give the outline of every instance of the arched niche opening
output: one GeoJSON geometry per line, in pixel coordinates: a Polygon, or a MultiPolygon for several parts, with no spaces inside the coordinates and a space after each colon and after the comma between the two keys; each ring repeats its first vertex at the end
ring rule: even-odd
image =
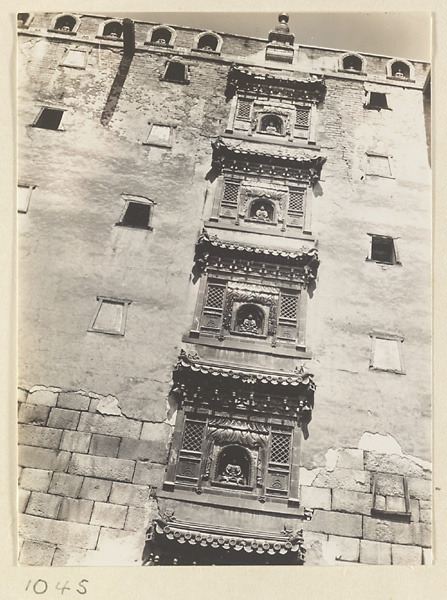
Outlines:
{"type": "Polygon", "coordinates": [[[210,34],[203,34],[199,39],[197,46],[198,49],[210,51],[217,51],[219,45],[219,41],[216,35],[210,34]]]}
{"type": "Polygon", "coordinates": [[[172,32],[165,27],[160,27],[153,30],[151,35],[150,42],[157,44],[162,46],[171,44],[172,36],[172,32]]]}
{"type": "Polygon", "coordinates": [[[238,445],[231,445],[223,448],[219,454],[217,460],[216,478],[217,482],[222,483],[245,486],[249,485],[250,479],[250,468],[251,460],[248,450],[238,445]]]}
{"type": "Polygon", "coordinates": [[[410,77],[410,66],[405,63],[401,61],[395,61],[391,66],[391,74],[393,77],[397,77],[403,79],[409,79],[410,77]]]}
{"type": "Polygon", "coordinates": [[[279,135],[284,135],[284,125],[283,121],[279,116],[275,115],[269,115],[262,116],[260,124],[260,131],[264,133],[274,134],[279,135]]]}
{"type": "Polygon", "coordinates": [[[110,21],[104,25],[103,31],[102,35],[106,37],[118,39],[122,37],[123,29],[122,24],[117,21],[110,21]]]}
{"type": "Polygon", "coordinates": [[[245,304],[239,308],[236,314],[235,325],[236,332],[254,335],[262,335],[264,331],[265,317],[264,313],[259,306],[252,304],[245,304]]]}
{"type": "Polygon", "coordinates": [[[345,70],[361,72],[362,70],[363,65],[362,60],[359,56],[353,55],[348,55],[343,58],[343,69],[345,70]]]}
{"type": "Polygon", "coordinates": [[[64,33],[73,32],[76,26],[77,21],[74,16],[68,15],[62,15],[55,21],[54,29],[60,31],[64,33]]]}
{"type": "Polygon", "coordinates": [[[249,218],[255,220],[265,222],[274,222],[274,213],[275,213],[273,204],[267,200],[257,199],[252,202],[249,209],[249,218]]]}
{"type": "Polygon", "coordinates": [[[18,27],[24,27],[29,24],[30,18],[30,13],[18,13],[17,16],[17,23],[18,27]]]}

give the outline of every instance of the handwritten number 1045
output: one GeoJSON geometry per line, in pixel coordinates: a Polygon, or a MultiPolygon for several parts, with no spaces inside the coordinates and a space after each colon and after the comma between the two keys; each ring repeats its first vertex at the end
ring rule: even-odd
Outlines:
{"type": "MultiPolygon", "coordinates": [[[[49,587],[47,581],[42,579],[38,579],[34,581],[29,580],[26,586],[25,590],[34,592],[37,595],[41,595],[46,593],[49,587]]],[[[87,589],[85,585],[89,581],[83,578],[77,585],[77,587],[74,591],[81,595],[87,594],[87,589]]],[[[56,584],[55,589],[61,592],[61,595],[63,595],[65,591],[72,591],[67,580],[63,585],[60,581],[56,584]]]]}

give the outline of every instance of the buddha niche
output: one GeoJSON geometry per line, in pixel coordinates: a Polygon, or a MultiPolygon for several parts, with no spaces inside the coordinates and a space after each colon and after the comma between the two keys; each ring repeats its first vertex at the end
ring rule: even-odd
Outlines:
{"type": "Polygon", "coordinates": [[[262,205],[256,210],[255,215],[255,217],[260,220],[270,220],[269,217],[269,215],[264,205],[262,205]]]}
{"type": "Polygon", "coordinates": [[[247,485],[249,477],[249,467],[250,459],[245,449],[239,446],[227,446],[220,454],[218,465],[218,470],[217,481],[221,483],[227,483],[235,485],[247,485]]]}
{"type": "Polygon", "coordinates": [[[258,327],[256,321],[251,313],[239,324],[239,331],[244,332],[257,334],[258,332],[258,327]]]}
{"type": "Polygon", "coordinates": [[[239,484],[239,485],[244,483],[244,478],[242,474],[242,467],[238,464],[234,464],[228,463],[225,468],[224,471],[220,477],[220,481],[225,482],[239,484]]]}

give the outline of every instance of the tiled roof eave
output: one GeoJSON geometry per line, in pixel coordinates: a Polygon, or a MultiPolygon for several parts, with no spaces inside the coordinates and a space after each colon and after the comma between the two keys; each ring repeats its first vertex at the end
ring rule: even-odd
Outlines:
{"type": "Polygon", "coordinates": [[[235,141],[231,138],[218,137],[212,144],[215,154],[215,160],[220,156],[226,155],[231,157],[232,154],[235,159],[239,160],[243,157],[250,159],[256,159],[265,158],[276,161],[284,166],[288,164],[298,169],[316,169],[320,171],[327,158],[319,154],[301,150],[284,149],[282,154],[274,151],[273,146],[267,150],[259,147],[259,143],[256,147],[250,147],[248,142],[244,143],[239,140],[235,141]]]}
{"type": "Polygon", "coordinates": [[[243,532],[229,532],[213,531],[208,526],[207,531],[189,526],[178,525],[174,522],[167,523],[160,519],[155,522],[155,531],[158,535],[181,544],[199,545],[203,547],[216,548],[222,548],[226,550],[244,551],[248,553],[255,552],[259,554],[282,554],[303,552],[302,545],[303,539],[301,535],[288,536],[284,535],[278,536],[267,534],[243,532]]]}
{"type": "Polygon", "coordinates": [[[245,383],[259,383],[297,387],[302,385],[314,391],[315,387],[312,374],[306,372],[302,373],[271,373],[264,371],[245,369],[237,367],[213,365],[205,362],[191,359],[183,350],[177,364],[176,370],[188,369],[194,372],[199,372],[206,375],[217,376],[239,380],[245,383]]]}
{"type": "Polygon", "coordinates": [[[205,230],[201,238],[200,242],[217,248],[226,249],[232,251],[247,252],[256,255],[263,255],[286,258],[302,262],[306,261],[306,259],[318,259],[318,252],[316,248],[304,249],[297,251],[290,251],[251,245],[234,242],[229,242],[221,240],[215,236],[210,237],[205,230]]]}

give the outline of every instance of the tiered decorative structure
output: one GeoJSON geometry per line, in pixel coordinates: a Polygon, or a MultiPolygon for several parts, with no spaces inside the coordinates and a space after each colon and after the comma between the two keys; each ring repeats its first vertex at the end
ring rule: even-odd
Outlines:
{"type": "MultiPolygon", "coordinates": [[[[174,372],[174,394],[179,404],[166,478],[157,498],[165,516],[155,521],[148,534],[148,564],[303,564],[305,552],[301,528],[302,522],[313,514],[299,504],[300,447],[302,434],[307,439],[315,388],[313,377],[302,365],[291,372],[284,371],[284,359],[308,358],[305,341],[306,297],[314,288],[319,263],[316,245],[305,238],[310,236],[310,189],[319,179],[325,157],[303,148],[314,140],[316,106],[325,98],[324,78],[310,77],[296,79],[233,66],[228,75],[227,96],[233,100],[226,134],[213,142],[212,169],[217,182],[209,222],[197,241],[193,274],[199,281],[195,314],[189,335],[184,338],[190,349],[182,352],[174,372]],[[291,238],[300,238],[301,249],[281,246],[291,238]],[[262,354],[269,360],[269,367],[260,367],[262,354]]],[[[294,43],[283,18],[269,40],[281,45],[294,43]]]]}

